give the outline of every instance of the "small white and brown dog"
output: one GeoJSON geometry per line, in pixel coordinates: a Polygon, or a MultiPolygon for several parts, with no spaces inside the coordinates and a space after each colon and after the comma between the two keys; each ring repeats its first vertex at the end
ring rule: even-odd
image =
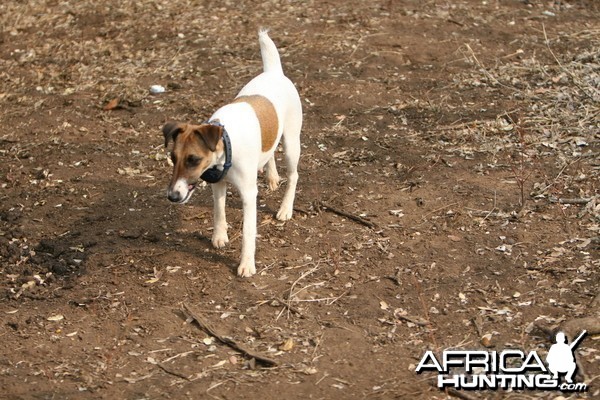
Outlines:
{"type": "Polygon", "coordinates": [[[217,248],[223,248],[228,242],[225,208],[227,182],[232,183],[239,191],[243,204],[243,223],[241,260],[237,272],[239,276],[248,277],[255,274],[255,255],[257,224],[257,173],[266,166],[266,178],[271,191],[278,187],[280,179],[276,169],[274,153],[282,136],[288,175],[287,188],[277,215],[278,220],[289,220],[292,216],[298,176],[297,169],[301,150],[300,135],[302,124],[302,107],[299,95],[293,83],[284,75],[278,51],[265,29],[258,32],[264,72],[247,83],[232,102],[218,109],[206,123],[196,124],[169,122],[162,128],[166,147],[172,139],[174,145],[171,156],[174,166],[173,175],[168,188],[168,200],[182,204],[188,201],[200,180],[211,183],[214,203],[214,230],[212,236],[212,245],[217,248]]]}

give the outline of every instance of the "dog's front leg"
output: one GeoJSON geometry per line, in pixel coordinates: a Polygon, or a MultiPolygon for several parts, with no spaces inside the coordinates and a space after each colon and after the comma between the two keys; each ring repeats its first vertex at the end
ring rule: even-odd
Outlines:
{"type": "Polygon", "coordinates": [[[227,245],[229,241],[227,233],[227,226],[225,210],[226,196],[227,184],[224,182],[219,182],[212,185],[213,201],[214,212],[213,217],[214,228],[212,238],[212,243],[215,248],[222,248],[227,245]]]}
{"type": "Polygon", "coordinates": [[[241,260],[238,270],[238,275],[242,277],[249,277],[255,274],[255,256],[257,225],[257,186],[256,179],[252,185],[248,185],[244,188],[240,188],[243,205],[243,229],[242,233],[243,239],[242,243],[241,260]]]}

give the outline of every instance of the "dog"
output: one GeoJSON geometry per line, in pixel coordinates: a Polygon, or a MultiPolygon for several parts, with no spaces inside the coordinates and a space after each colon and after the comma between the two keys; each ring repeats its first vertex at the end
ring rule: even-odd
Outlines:
{"type": "Polygon", "coordinates": [[[298,166],[301,150],[300,139],[303,117],[301,99],[293,82],[284,75],[279,53],[267,30],[261,29],[258,35],[263,66],[263,72],[246,84],[232,102],[218,109],[207,122],[198,124],[167,122],[162,129],[166,147],[174,141],[171,157],[173,164],[173,174],[168,189],[167,197],[172,202],[182,204],[188,202],[199,182],[203,180],[211,184],[214,204],[214,230],[212,236],[212,245],[216,248],[222,248],[229,243],[225,210],[227,182],[231,183],[239,191],[243,205],[243,222],[241,259],[237,272],[240,277],[249,277],[256,273],[255,256],[257,225],[257,173],[266,166],[265,176],[270,189],[274,190],[279,186],[280,178],[276,169],[275,152],[282,137],[287,169],[287,187],[276,218],[282,221],[291,220],[298,178],[298,166]]]}

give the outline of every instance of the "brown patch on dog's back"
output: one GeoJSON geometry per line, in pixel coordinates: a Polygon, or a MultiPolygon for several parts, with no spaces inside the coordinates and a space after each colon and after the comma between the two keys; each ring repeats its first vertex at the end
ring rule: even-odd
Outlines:
{"type": "Polygon", "coordinates": [[[241,96],[235,99],[233,103],[245,102],[253,108],[259,121],[261,129],[261,136],[262,152],[265,152],[272,148],[277,138],[278,128],[278,119],[276,111],[270,100],[263,96],[259,95],[250,95],[248,96],[241,96]]]}

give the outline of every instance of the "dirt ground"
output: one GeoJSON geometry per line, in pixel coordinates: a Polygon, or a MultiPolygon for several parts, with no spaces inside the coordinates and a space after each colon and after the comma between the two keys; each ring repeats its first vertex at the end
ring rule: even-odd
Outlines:
{"type": "Polygon", "coordinates": [[[307,398],[464,399],[600,398],[599,288],[600,176],[600,3],[596,1],[500,0],[274,1],[4,0],[0,5],[0,315],[0,397],[8,399],[253,399],[307,398]],[[261,68],[256,30],[267,25],[280,50],[285,72],[297,84],[305,109],[300,177],[294,218],[285,224],[273,219],[284,190],[270,192],[260,179],[256,276],[245,280],[235,275],[241,243],[241,203],[234,189],[228,199],[229,247],[219,251],[210,246],[212,203],[209,187],[198,191],[186,206],[170,205],[165,194],[171,171],[160,128],[167,120],[200,121],[231,99],[261,68]],[[520,349],[545,355],[559,327],[571,338],[584,328],[590,333],[575,351],[580,368],[577,381],[588,383],[589,391],[579,394],[542,391],[496,391],[444,392],[434,387],[436,375],[414,372],[425,350],[464,349],[520,349]],[[185,306],[223,337],[270,360],[272,365],[247,355],[202,330],[185,306]],[[162,84],[167,91],[153,96],[148,88],[162,84]]]}

